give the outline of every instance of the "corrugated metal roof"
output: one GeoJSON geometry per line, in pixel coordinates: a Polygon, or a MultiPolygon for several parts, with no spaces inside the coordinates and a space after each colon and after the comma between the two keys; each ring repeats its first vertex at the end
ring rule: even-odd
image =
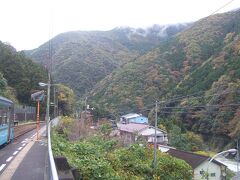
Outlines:
{"type": "Polygon", "coordinates": [[[145,124],[132,123],[126,124],[117,123],[117,126],[119,130],[133,133],[134,132],[138,132],[149,127],[149,125],[145,124]]]}
{"type": "Polygon", "coordinates": [[[128,119],[137,117],[141,116],[141,115],[134,113],[130,113],[122,116],[120,117],[128,119]]]}
{"type": "Polygon", "coordinates": [[[0,96],[0,105],[5,106],[12,106],[13,102],[10,100],[4,97],[0,96]]]}
{"type": "MultiPolygon", "coordinates": [[[[166,152],[169,154],[172,156],[173,156],[180,159],[184,160],[194,169],[200,165],[202,163],[207,160],[207,161],[210,160],[210,157],[208,156],[201,155],[190,152],[183,151],[175,149],[170,149],[166,152]]],[[[219,162],[215,160],[212,161],[212,162],[219,165],[223,165],[226,166],[220,162],[219,162]]]]}
{"type": "Polygon", "coordinates": [[[169,149],[169,151],[167,153],[171,154],[170,155],[180,159],[184,160],[194,169],[198,166],[205,161],[209,159],[209,157],[207,156],[200,155],[189,152],[177,150],[175,149],[169,149]]]}
{"type": "MultiPolygon", "coordinates": [[[[155,129],[151,128],[147,128],[149,129],[145,129],[141,131],[141,135],[146,136],[151,136],[155,135],[155,129]]],[[[160,134],[162,136],[165,134],[160,130],[157,129],[156,131],[158,132],[156,132],[158,137],[160,134]]]]}

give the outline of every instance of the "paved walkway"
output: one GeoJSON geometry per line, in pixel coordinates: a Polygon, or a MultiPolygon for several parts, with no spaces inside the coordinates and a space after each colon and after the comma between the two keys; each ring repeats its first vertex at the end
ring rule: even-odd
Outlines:
{"type": "Polygon", "coordinates": [[[37,140],[36,135],[32,137],[28,137],[30,138],[25,142],[26,144],[11,162],[1,175],[0,178],[2,180],[11,180],[9,179],[16,180],[47,180],[46,174],[47,160],[47,140],[45,136],[45,125],[42,129],[41,127],[40,133],[39,140],[37,140]]]}

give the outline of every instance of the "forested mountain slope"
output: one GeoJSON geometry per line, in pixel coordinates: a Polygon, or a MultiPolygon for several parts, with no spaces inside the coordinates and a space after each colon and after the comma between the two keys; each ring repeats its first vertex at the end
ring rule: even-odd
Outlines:
{"type": "Polygon", "coordinates": [[[17,99],[21,103],[27,104],[30,103],[31,92],[38,89],[38,82],[47,82],[47,73],[46,69],[25,56],[23,52],[17,52],[12,46],[5,44],[0,41],[0,95],[9,97],[10,99],[17,97],[16,101],[17,99]]]}
{"type": "MultiPolygon", "coordinates": [[[[157,100],[166,100],[171,99],[177,96],[184,96],[195,93],[201,93],[202,99],[195,99],[187,98],[180,101],[164,105],[169,107],[167,114],[161,115],[166,119],[175,117],[179,123],[183,125],[183,129],[191,130],[206,135],[206,137],[214,137],[214,141],[215,145],[221,147],[227,144],[229,140],[234,138],[240,133],[240,125],[237,120],[239,115],[238,106],[225,106],[223,105],[235,104],[239,103],[239,85],[240,75],[239,71],[240,67],[240,10],[221,14],[214,15],[203,19],[193,24],[191,27],[162,43],[156,48],[135,59],[134,61],[126,64],[120,69],[107,76],[104,80],[97,84],[91,93],[92,100],[113,112],[141,111],[146,114],[149,113],[142,111],[157,100]],[[181,107],[192,106],[199,106],[203,104],[206,105],[219,105],[212,108],[181,109],[174,115],[172,107],[181,105],[181,107]],[[217,94],[213,99],[208,96],[212,94],[217,94]]],[[[166,108],[161,110],[165,112],[166,108]]]]}
{"type": "MultiPolygon", "coordinates": [[[[51,55],[54,80],[67,85],[74,89],[79,96],[82,96],[93,88],[95,84],[107,76],[115,69],[128,62],[129,62],[158,45],[161,41],[170,37],[187,27],[187,25],[182,25],[162,26],[154,25],[153,27],[146,29],[120,28],[116,28],[110,31],[94,31],[86,32],[80,31],[64,33],[57,36],[50,41],[52,51],[51,55]]],[[[49,41],[35,50],[26,51],[27,55],[36,61],[45,65],[50,66],[49,45],[49,41]]]]}
{"type": "Polygon", "coordinates": [[[240,10],[214,15],[202,19],[192,24],[176,26],[161,27],[157,26],[147,29],[118,28],[104,32],[99,31],[93,32],[71,32],[62,34],[52,39],[52,57],[49,59],[49,44],[47,43],[32,51],[27,51],[28,56],[32,57],[37,61],[47,65],[52,58],[53,72],[54,78],[59,82],[67,84],[75,90],[79,96],[88,95],[90,103],[97,107],[100,112],[113,113],[118,114],[132,112],[140,112],[150,117],[152,121],[152,109],[156,100],[167,101],[172,98],[176,100],[161,105],[159,110],[160,122],[170,130],[173,124],[179,126],[183,132],[189,130],[203,135],[209,142],[213,142],[214,146],[221,148],[237,137],[240,132],[240,125],[238,121],[239,111],[239,105],[240,55],[240,10]],[[175,98],[185,96],[188,98],[175,98]],[[193,98],[191,94],[195,94],[193,98]]]}

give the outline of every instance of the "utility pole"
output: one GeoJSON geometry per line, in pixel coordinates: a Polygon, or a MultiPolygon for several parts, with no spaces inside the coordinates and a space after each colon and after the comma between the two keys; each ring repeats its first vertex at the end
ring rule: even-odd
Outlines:
{"type": "Polygon", "coordinates": [[[39,125],[40,121],[40,99],[38,99],[37,102],[37,115],[36,122],[37,136],[37,140],[39,140],[39,133],[40,123],[39,125]]]}
{"type": "Polygon", "coordinates": [[[56,98],[55,96],[56,100],[56,117],[59,115],[58,110],[58,94],[59,92],[57,88],[56,93],[56,98]]]}
{"type": "Polygon", "coordinates": [[[155,106],[155,129],[154,144],[154,170],[156,168],[157,162],[157,154],[156,156],[157,152],[157,120],[158,116],[157,115],[157,109],[158,111],[157,107],[158,109],[157,105],[157,101],[156,99],[155,106]]]}
{"type": "Polygon", "coordinates": [[[26,108],[27,108],[25,104],[24,109],[24,117],[25,123],[27,120],[27,112],[26,108]]]}
{"type": "Polygon", "coordinates": [[[50,72],[48,72],[48,76],[47,91],[47,101],[46,116],[46,121],[45,119],[46,123],[46,138],[48,135],[49,121],[49,113],[50,99],[50,85],[51,87],[50,80],[50,72]]]}
{"type": "Polygon", "coordinates": [[[85,99],[85,112],[87,109],[87,96],[85,99]]]}
{"type": "Polygon", "coordinates": [[[238,137],[237,139],[237,176],[236,174],[237,178],[238,180],[239,178],[239,146],[238,137]]]}
{"type": "Polygon", "coordinates": [[[53,92],[54,90],[53,94],[54,98],[53,96],[54,100],[54,117],[53,117],[54,119],[57,115],[56,114],[56,90],[54,85],[53,87],[53,92]]]}

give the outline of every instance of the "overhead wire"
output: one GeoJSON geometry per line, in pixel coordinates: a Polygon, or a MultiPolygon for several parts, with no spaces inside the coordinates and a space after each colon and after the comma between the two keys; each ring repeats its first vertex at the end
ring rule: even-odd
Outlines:
{"type": "MultiPolygon", "coordinates": [[[[179,110],[190,110],[207,108],[212,107],[212,108],[229,107],[236,107],[240,106],[240,104],[236,103],[231,103],[233,104],[226,104],[218,105],[220,104],[206,105],[187,106],[177,106],[173,107],[161,106],[159,107],[160,111],[157,113],[161,113],[176,114],[176,111],[174,112],[175,111],[169,112],[171,111],[166,111],[164,112],[163,110],[178,110],[177,114],[184,113],[186,112],[179,112],[179,110]]],[[[191,100],[192,99],[207,98],[215,96],[220,96],[225,94],[234,93],[240,92],[240,91],[228,90],[226,92],[226,90],[219,93],[210,94],[208,95],[194,96],[194,95],[202,93],[206,93],[208,91],[202,91],[197,93],[189,94],[191,95],[182,96],[170,99],[171,100],[162,101],[158,101],[158,104],[162,104],[163,106],[163,102],[165,104],[173,102],[177,102],[183,99],[185,99],[187,98],[191,100]]],[[[140,108],[139,111],[140,112],[142,113],[148,111],[153,111],[155,106],[155,103],[152,103],[147,105],[143,108],[140,108]]],[[[126,114],[131,113],[133,112],[119,111],[121,112],[117,112],[114,114],[120,116],[126,114]]],[[[211,110],[211,112],[215,111],[217,112],[222,111],[224,110],[211,110]]],[[[187,112],[185,113],[189,113],[191,112],[187,112]]],[[[234,110],[233,112],[235,112],[234,110]]]]}
{"type": "Polygon", "coordinates": [[[213,12],[208,16],[210,16],[217,13],[218,12],[233,2],[235,0],[232,0],[228,2],[213,12]]]}
{"type": "MultiPolygon", "coordinates": [[[[158,103],[156,104],[162,105],[160,104],[165,104],[170,103],[177,102],[184,99],[195,99],[206,98],[216,96],[218,96],[232,92],[237,92],[235,91],[224,91],[221,93],[217,93],[210,95],[195,96],[196,94],[205,93],[208,91],[201,91],[188,95],[184,96],[176,97],[172,99],[163,101],[163,100],[158,101],[158,103]]],[[[226,105],[210,105],[194,106],[176,107],[161,107],[159,108],[168,109],[189,109],[198,108],[215,107],[223,107],[236,106],[240,106],[240,104],[230,104],[226,105]]],[[[139,109],[140,112],[151,111],[155,107],[155,103],[154,103],[146,105],[144,108],[139,109]],[[154,106],[151,108],[147,107],[149,106],[154,106]]],[[[235,0],[231,0],[216,10],[214,11],[209,15],[207,17],[212,15],[216,13],[224,8],[234,1],[235,0]]],[[[126,114],[126,112],[119,112],[115,114],[117,114],[120,115],[124,113],[126,114]]]]}
{"type": "MultiPolygon", "coordinates": [[[[208,95],[194,96],[194,95],[198,93],[189,94],[191,95],[182,96],[168,100],[164,101],[159,101],[158,104],[160,105],[164,103],[168,103],[177,102],[184,99],[191,99],[191,98],[193,99],[206,98],[214,96],[218,96],[231,93],[232,92],[240,92],[240,91],[239,91],[227,90],[229,91],[225,91],[218,93],[208,95]]],[[[201,93],[205,93],[209,91],[201,91],[201,93]]]]}

